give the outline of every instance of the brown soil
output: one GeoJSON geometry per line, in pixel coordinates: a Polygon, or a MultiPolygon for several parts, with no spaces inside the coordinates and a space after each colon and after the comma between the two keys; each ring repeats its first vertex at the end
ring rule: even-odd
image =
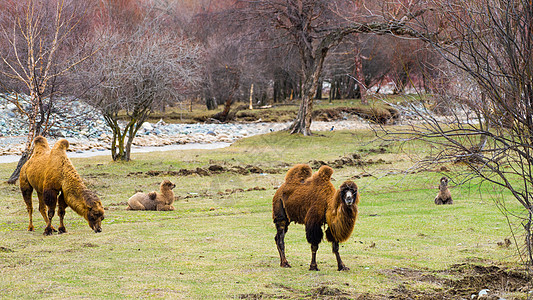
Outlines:
{"type": "MultiPolygon", "coordinates": [[[[181,169],[177,171],[159,170],[152,170],[145,172],[131,172],[126,176],[188,176],[192,175],[205,176],[210,176],[225,173],[232,173],[241,175],[260,174],[264,173],[269,174],[278,174],[286,172],[287,167],[291,164],[279,163],[278,166],[272,167],[263,167],[255,165],[248,165],[244,166],[238,165],[231,165],[211,164],[206,167],[199,167],[192,169],[181,169]]],[[[370,159],[366,160],[362,159],[360,154],[355,153],[330,161],[313,160],[308,163],[312,168],[317,169],[324,165],[339,169],[348,166],[366,166],[376,164],[380,164],[391,163],[381,159],[374,160],[370,159]]],[[[369,152],[376,153],[385,153],[387,149],[383,148],[377,149],[370,149],[369,152]]],[[[356,175],[357,178],[371,176],[363,174],[361,175],[356,175]]]]}
{"type": "MultiPolygon", "coordinates": [[[[357,153],[353,153],[339,158],[332,161],[323,161],[313,160],[308,163],[312,168],[317,169],[323,165],[327,165],[333,168],[342,168],[348,166],[366,166],[375,164],[379,164],[390,163],[380,158],[381,159],[374,160],[370,159],[366,160],[362,159],[361,155],[357,153]]],[[[384,148],[377,149],[371,149],[367,151],[374,153],[385,153],[387,150],[384,148]]]]}
{"type": "Polygon", "coordinates": [[[404,300],[413,299],[425,300],[440,299],[507,299],[525,299],[531,287],[531,277],[522,271],[493,265],[488,266],[467,263],[455,265],[446,270],[439,271],[417,270],[401,268],[381,271],[392,280],[400,282],[397,287],[386,294],[376,294],[362,293],[352,294],[340,287],[333,287],[326,285],[308,291],[304,291],[284,286],[280,284],[270,284],[265,287],[278,291],[278,293],[240,294],[236,298],[245,299],[269,299],[273,298],[294,299],[364,299],[373,300],[396,299],[404,300]],[[412,287],[419,283],[425,283],[435,286],[433,290],[425,288],[423,292],[412,287]],[[477,298],[480,290],[488,290],[487,295],[477,298]]]}
{"type": "Polygon", "coordinates": [[[230,166],[224,166],[216,164],[213,164],[206,167],[198,167],[194,169],[181,169],[177,171],[164,171],[152,170],[145,172],[131,172],[126,176],[188,176],[193,175],[206,176],[210,176],[219,174],[224,173],[233,173],[242,175],[257,174],[267,173],[268,174],[278,174],[284,171],[279,168],[262,168],[258,166],[249,165],[243,166],[236,165],[230,166]]]}
{"type": "Polygon", "coordinates": [[[189,194],[185,196],[178,196],[180,195],[175,196],[175,201],[182,200],[186,200],[194,198],[201,198],[212,197],[216,195],[220,197],[222,197],[238,193],[240,193],[252,191],[262,191],[267,189],[263,187],[256,187],[258,186],[246,189],[237,188],[231,189],[227,189],[223,191],[219,191],[215,193],[211,193],[208,191],[196,194],[189,194]]]}
{"type": "MultiPolygon", "coordinates": [[[[273,167],[265,167],[254,165],[248,165],[244,166],[238,165],[232,165],[213,163],[205,167],[199,167],[191,169],[181,169],[177,171],[161,170],[152,170],[144,172],[131,172],[126,176],[147,176],[151,177],[158,176],[188,176],[192,175],[205,176],[210,176],[225,173],[232,173],[241,175],[260,174],[279,174],[287,171],[287,167],[291,165],[286,163],[281,162],[273,167]]],[[[339,169],[348,166],[366,166],[376,164],[386,164],[392,162],[387,162],[381,158],[376,160],[370,159],[364,160],[359,153],[353,153],[331,161],[327,161],[315,160],[309,161],[309,165],[314,169],[318,169],[323,165],[327,165],[333,168],[339,169]]],[[[388,152],[386,148],[380,147],[382,148],[365,150],[370,153],[383,153],[388,152]]],[[[372,176],[369,174],[363,173],[354,177],[358,178],[372,176]]]]}

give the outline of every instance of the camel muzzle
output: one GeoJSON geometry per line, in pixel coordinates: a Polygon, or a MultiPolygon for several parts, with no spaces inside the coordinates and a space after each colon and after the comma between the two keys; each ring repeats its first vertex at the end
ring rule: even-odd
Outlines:
{"type": "Polygon", "coordinates": [[[347,205],[352,205],[354,202],[355,197],[354,196],[352,192],[353,191],[347,191],[345,195],[345,199],[344,200],[347,205]]]}

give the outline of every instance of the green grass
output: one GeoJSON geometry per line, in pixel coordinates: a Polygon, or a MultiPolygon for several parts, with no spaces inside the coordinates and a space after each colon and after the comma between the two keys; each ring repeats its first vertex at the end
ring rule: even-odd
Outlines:
{"type": "MultiPolygon", "coordinates": [[[[247,103],[234,103],[231,108],[232,111],[239,110],[236,114],[237,121],[254,121],[261,120],[265,122],[288,122],[293,121],[297,114],[299,104],[297,100],[292,101],[288,101],[284,104],[275,104],[268,108],[258,108],[257,106],[252,110],[248,109],[247,103]]],[[[194,103],[191,110],[190,103],[189,103],[166,108],[164,112],[157,111],[150,114],[148,122],[157,122],[161,119],[168,123],[195,123],[207,120],[215,114],[223,111],[225,105],[219,105],[217,109],[212,110],[208,110],[204,104],[194,103]]],[[[336,108],[343,107],[356,107],[364,109],[374,109],[379,112],[386,106],[381,96],[370,96],[368,99],[370,105],[362,105],[360,99],[352,99],[334,100],[330,102],[328,99],[314,100],[314,106],[315,110],[336,108]]],[[[386,95],[386,101],[395,103],[407,101],[411,101],[419,97],[406,96],[386,95]]]]}
{"type": "MultiPolygon", "coordinates": [[[[94,234],[84,220],[68,208],[66,218],[67,234],[43,237],[44,223],[39,213],[34,211],[35,232],[27,232],[27,214],[18,187],[0,183],[0,298],[32,299],[37,298],[144,298],[201,299],[251,297],[275,298],[280,297],[303,298],[312,297],[314,290],[321,287],[336,289],[353,296],[365,293],[388,295],[404,281],[389,274],[389,270],[400,268],[435,271],[448,269],[452,265],[466,262],[518,266],[516,249],[500,247],[496,244],[511,235],[506,221],[491,199],[495,192],[490,188],[476,184],[454,187],[452,191],[455,204],[451,206],[434,206],[433,200],[441,173],[432,172],[404,175],[387,175],[390,171],[408,168],[411,163],[398,147],[390,145],[385,153],[378,154],[370,150],[383,146],[372,142],[373,134],[369,131],[338,131],[318,134],[312,137],[290,136],[285,133],[277,133],[245,139],[228,148],[208,151],[181,151],[134,154],[131,163],[115,163],[107,156],[72,160],[74,164],[91,189],[96,191],[107,209],[102,233],[94,234]],[[361,190],[360,217],[351,238],[341,246],[341,255],[350,272],[338,272],[330,244],[323,241],[318,252],[319,272],[309,272],[310,248],[302,225],[291,225],[286,238],[287,257],[293,268],[282,270],[274,241],[275,229],[271,217],[271,199],[290,165],[315,160],[330,161],[351,153],[360,153],[364,160],[382,158],[386,163],[335,169],[333,184],[337,187],[345,180],[366,171],[374,176],[355,179],[361,190]],[[163,178],[176,182],[175,194],[180,197],[173,212],[146,212],[126,211],[124,202],[137,190],[154,191],[163,178]],[[211,164],[251,165],[284,169],[280,174],[238,175],[227,173],[214,176],[152,177],[145,175],[146,171],[204,167],[211,164]],[[246,190],[259,187],[265,190],[246,190]]],[[[0,178],[7,178],[16,164],[0,164],[0,178]]],[[[429,291],[440,290],[438,285],[413,283],[418,289],[429,291]]],[[[502,193],[511,210],[520,210],[510,194],[502,193]]],[[[424,155],[420,146],[409,150],[424,155]]]]}

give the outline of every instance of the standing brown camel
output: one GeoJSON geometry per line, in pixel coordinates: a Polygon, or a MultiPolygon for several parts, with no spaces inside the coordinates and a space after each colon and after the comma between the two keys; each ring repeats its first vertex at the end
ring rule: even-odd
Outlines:
{"type": "Polygon", "coordinates": [[[357,185],[351,181],[345,181],[337,191],[330,181],[333,170],[328,166],[323,166],[315,173],[311,175],[310,167],[306,165],[296,165],[288,171],[284,183],[276,192],[273,199],[273,218],[277,231],[275,239],[279,254],[281,267],[290,267],[285,255],[285,249],[284,238],[290,223],[293,222],[305,225],[306,235],[307,240],[311,245],[312,256],[309,270],[318,270],[316,259],[316,254],[319,244],[323,238],[322,226],[327,224],[326,237],[332,244],[332,250],[336,257],[339,271],[344,270],[349,270],[342,261],[339,252],[339,243],[347,240],[352,233],[358,213],[359,195],[357,185]]]}
{"type": "Polygon", "coordinates": [[[33,189],[37,192],[39,203],[39,210],[47,225],[43,234],[50,235],[55,231],[52,225],[52,219],[54,215],[56,204],[58,207],[58,214],[60,218],[59,233],[66,232],[64,222],[65,210],[67,206],[72,208],[76,212],[87,220],[90,227],[96,233],[101,232],[101,223],[104,218],[104,210],[100,200],[96,194],[86,188],[79,175],[66,154],[69,144],[67,140],[61,138],[51,150],[45,137],[39,136],[34,141],[35,147],[32,156],[22,167],[20,177],[20,188],[27,207],[29,218],[28,231],[34,231],[32,216],[33,211],[32,198],[33,189]]]}

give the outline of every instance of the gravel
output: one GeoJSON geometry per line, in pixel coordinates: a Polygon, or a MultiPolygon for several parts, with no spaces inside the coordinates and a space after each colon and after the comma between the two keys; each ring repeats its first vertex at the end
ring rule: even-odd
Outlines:
{"type": "MultiPolygon", "coordinates": [[[[134,146],[138,148],[143,147],[155,147],[175,145],[225,143],[230,144],[241,138],[287,129],[290,123],[234,123],[212,124],[201,123],[191,124],[168,124],[161,120],[156,123],[144,123],[134,139],[134,146]]],[[[71,102],[58,103],[57,107],[64,107],[68,109],[56,109],[51,116],[51,120],[54,124],[54,130],[50,131],[49,138],[51,144],[60,138],[67,138],[71,145],[69,150],[73,152],[100,151],[109,149],[112,135],[98,111],[80,101],[69,101],[71,102]]],[[[23,151],[26,140],[28,124],[18,112],[16,106],[7,100],[11,95],[0,95],[0,153],[0,157],[8,155],[20,155],[23,151]]],[[[348,129],[369,128],[368,124],[359,120],[344,120],[333,122],[313,122],[311,129],[315,131],[348,129]]],[[[29,109],[28,102],[24,98],[22,102],[24,108],[29,109]]]]}

